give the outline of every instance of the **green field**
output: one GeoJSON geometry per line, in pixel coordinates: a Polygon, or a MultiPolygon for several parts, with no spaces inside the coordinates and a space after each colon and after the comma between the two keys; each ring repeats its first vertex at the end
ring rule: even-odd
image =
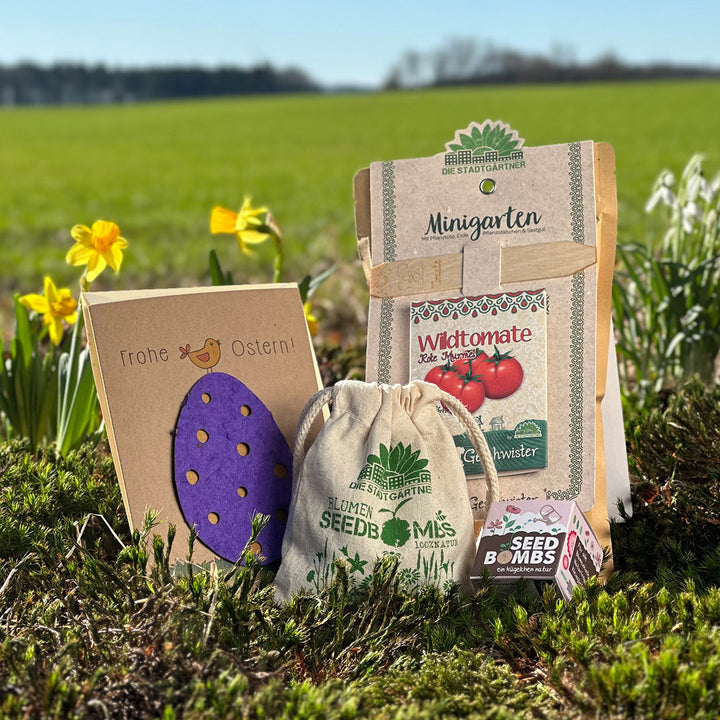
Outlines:
{"type": "MultiPolygon", "coordinates": [[[[245,193],[273,210],[285,235],[288,259],[286,277],[292,281],[330,261],[354,259],[352,179],[355,172],[373,161],[428,155],[442,151],[456,129],[487,117],[511,123],[531,146],[587,139],[610,142],[616,149],[620,208],[620,239],[625,242],[645,232],[642,208],[656,174],[666,165],[678,173],[693,152],[705,153],[710,172],[720,169],[720,135],[717,131],[717,110],[720,106],[720,81],[671,82],[471,88],[350,95],[258,97],[120,106],[21,108],[0,111],[0,307],[7,307],[13,293],[39,290],[45,272],[64,284],[73,282],[79,271],[63,264],[71,226],[101,218],[117,221],[130,244],[121,276],[101,275],[95,287],[150,287],[207,282],[207,253],[214,246],[238,282],[269,278],[270,248],[262,248],[253,262],[242,259],[232,238],[208,234],[209,209],[216,203],[238,208],[245,193]]],[[[359,267],[347,271],[361,279],[359,267]]]]}

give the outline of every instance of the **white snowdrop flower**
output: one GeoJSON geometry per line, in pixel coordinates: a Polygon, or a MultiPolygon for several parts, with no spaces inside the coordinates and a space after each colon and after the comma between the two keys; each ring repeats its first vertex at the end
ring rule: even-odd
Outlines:
{"type": "Polygon", "coordinates": [[[718,218],[718,214],[716,208],[711,208],[708,212],[705,223],[706,228],[706,232],[713,233],[717,225],[718,218]]]}
{"type": "Polygon", "coordinates": [[[682,219],[682,224],[684,232],[688,234],[692,233],[693,228],[694,224],[694,220],[692,215],[687,215],[683,210],[682,219]]]}
{"type": "Polygon", "coordinates": [[[720,190],[720,175],[717,175],[709,185],[710,199],[709,197],[708,202],[711,202],[714,197],[720,190]]]}
{"type": "Polygon", "coordinates": [[[650,197],[645,204],[645,212],[650,213],[654,210],[658,200],[660,199],[660,191],[656,190],[650,197]]]}
{"type": "Polygon", "coordinates": [[[650,213],[657,205],[658,201],[662,201],[663,204],[669,207],[673,207],[676,205],[677,199],[674,193],[668,187],[663,184],[651,195],[645,206],[645,212],[650,213]]]}
{"type": "Polygon", "coordinates": [[[677,198],[675,194],[667,187],[663,187],[661,190],[661,198],[664,204],[669,207],[673,207],[677,205],[677,198]]]}
{"type": "Polygon", "coordinates": [[[646,213],[650,213],[654,209],[658,202],[660,198],[660,190],[656,190],[650,197],[646,203],[644,209],[646,213]]]}
{"type": "Polygon", "coordinates": [[[662,184],[669,188],[673,186],[675,182],[675,177],[673,173],[669,170],[665,170],[661,175],[661,180],[662,184]]]}
{"type": "Polygon", "coordinates": [[[699,191],[699,197],[707,203],[711,203],[715,193],[713,189],[711,184],[705,178],[701,176],[699,191]]]}
{"type": "Polygon", "coordinates": [[[689,202],[682,208],[682,222],[684,231],[688,234],[692,232],[696,220],[702,220],[703,213],[700,207],[694,202],[689,202]]]}
{"type": "Polygon", "coordinates": [[[686,188],[686,198],[689,203],[694,203],[700,192],[702,176],[698,173],[693,173],[688,180],[686,188]]]}

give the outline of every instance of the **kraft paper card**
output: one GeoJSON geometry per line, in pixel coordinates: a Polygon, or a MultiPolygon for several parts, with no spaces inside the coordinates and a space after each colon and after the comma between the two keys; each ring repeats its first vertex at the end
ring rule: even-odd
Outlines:
{"type": "MultiPolygon", "coordinates": [[[[475,415],[486,436],[497,431],[495,456],[501,471],[501,496],[507,500],[573,500],[587,513],[601,542],[609,545],[605,480],[604,442],[600,406],[607,376],[612,276],[615,250],[616,209],[613,153],[610,146],[589,141],[528,148],[517,132],[504,123],[487,121],[456,132],[442,153],[431,157],[373,163],[355,177],[356,219],[358,245],[370,291],[367,356],[367,379],[399,384],[420,376],[430,363],[439,368],[470,363],[462,390],[479,381],[485,386],[485,399],[475,415]],[[419,330],[414,322],[421,308],[434,305],[450,312],[442,321],[445,340],[431,350],[427,318],[419,330]],[[544,304],[542,330],[519,307],[512,313],[513,300],[541,290],[544,304]],[[505,390],[489,390],[499,374],[512,376],[505,390]],[[507,461],[527,460],[534,454],[533,467],[508,467],[507,461]],[[463,300],[475,303],[476,317],[463,314],[463,300]],[[478,303],[500,302],[484,317],[478,303]],[[514,408],[528,383],[525,410],[514,408]],[[545,353],[541,362],[536,358],[542,346],[545,353]],[[533,360],[524,357],[532,347],[533,360]]],[[[484,516],[482,482],[475,473],[482,468],[466,463],[469,493],[478,526],[484,516]]],[[[453,429],[459,455],[466,452],[461,432],[453,429]]]]}
{"type": "Polygon", "coordinates": [[[140,528],[148,508],[159,513],[161,535],[166,535],[168,522],[177,526],[173,559],[185,561],[191,526],[198,532],[193,561],[236,562],[250,536],[250,519],[257,512],[270,517],[252,549],[267,563],[278,561],[290,503],[294,436],[298,416],[306,402],[320,387],[320,379],[297,285],[276,285],[144,291],[84,293],[83,303],[94,373],[113,457],[131,528],[140,528]]]}

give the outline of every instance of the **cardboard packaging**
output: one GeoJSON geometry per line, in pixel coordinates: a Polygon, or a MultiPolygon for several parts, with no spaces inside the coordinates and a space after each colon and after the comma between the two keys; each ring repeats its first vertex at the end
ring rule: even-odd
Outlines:
{"type": "Polygon", "coordinates": [[[252,549],[269,563],[278,560],[289,508],[292,474],[292,451],[297,420],[306,401],[322,386],[297,286],[291,283],[269,285],[84,293],[83,306],[94,374],[108,437],[131,529],[141,528],[147,510],[157,512],[158,534],[165,537],[169,523],[178,528],[171,561],[186,561],[190,528],[194,526],[198,534],[193,562],[235,563],[250,537],[250,518],[256,511],[271,518],[252,549]]]}
{"type": "Polygon", "coordinates": [[[536,501],[492,502],[480,537],[476,558],[471,573],[471,582],[476,585],[485,572],[504,586],[513,586],[522,578],[539,591],[544,584],[552,583],[565,599],[571,599],[574,587],[599,574],[603,558],[602,549],[590,525],[575,501],[536,501]]]}
{"type": "MultiPolygon", "coordinates": [[[[586,515],[603,546],[610,547],[605,456],[625,454],[622,433],[613,433],[611,446],[606,448],[602,414],[623,426],[619,394],[614,394],[600,411],[612,363],[611,293],[615,254],[617,216],[613,150],[608,144],[589,141],[528,148],[517,132],[502,122],[485,120],[458,131],[442,152],[427,158],[376,162],[355,176],[356,224],[358,247],[369,288],[367,380],[403,384],[445,362],[471,362],[475,351],[489,355],[509,353],[527,370],[521,386],[510,398],[488,392],[475,417],[491,443],[500,473],[500,495],[507,500],[575,501],[586,515]],[[530,297],[543,297],[546,326],[532,325],[513,311],[513,304],[530,297]],[[432,307],[439,308],[436,331],[429,328],[436,321],[421,314],[432,307]],[[491,306],[495,325],[481,314],[491,306]],[[475,344],[471,337],[493,338],[475,344]],[[412,329],[417,318],[421,329],[412,329]]],[[[464,446],[461,432],[452,431],[466,466],[468,492],[478,535],[486,513],[479,470],[464,446]]]]}

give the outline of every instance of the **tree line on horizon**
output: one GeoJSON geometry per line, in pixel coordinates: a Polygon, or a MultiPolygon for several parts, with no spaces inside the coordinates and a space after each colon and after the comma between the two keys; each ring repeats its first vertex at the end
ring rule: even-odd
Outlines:
{"type": "MultiPolygon", "coordinates": [[[[102,64],[56,63],[46,67],[29,61],[12,65],[0,65],[0,105],[92,104],[256,94],[326,92],[330,90],[368,90],[373,88],[354,87],[326,88],[299,68],[276,69],[269,62],[247,69],[231,66],[212,69],[195,66],[109,68],[102,64]]],[[[571,48],[555,45],[548,54],[532,54],[471,39],[453,39],[438,49],[422,52],[407,50],[389,70],[381,88],[386,90],[461,85],[610,81],[720,77],[720,67],[684,65],[661,62],[639,65],[628,64],[612,53],[607,53],[590,62],[578,63],[571,48]]]]}
{"type": "Polygon", "coordinates": [[[58,63],[48,66],[26,62],[10,66],[0,65],[0,105],[91,104],[131,102],[153,100],[253,94],[317,92],[323,89],[303,71],[296,68],[278,70],[267,64],[248,69],[229,67],[210,69],[199,67],[156,67],[125,69],[111,69],[101,64],[92,66],[72,63],[58,63]]]}
{"type": "Polygon", "coordinates": [[[554,45],[548,54],[528,53],[469,38],[460,38],[448,41],[438,49],[421,52],[412,50],[406,51],[391,68],[384,83],[384,89],[414,88],[466,85],[642,80],[720,77],[720,67],[681,65],[662,61],[639,65],[629,64],[610,51],[587,63],[576,62],[574,50],[569,46],[554,45]]]}

